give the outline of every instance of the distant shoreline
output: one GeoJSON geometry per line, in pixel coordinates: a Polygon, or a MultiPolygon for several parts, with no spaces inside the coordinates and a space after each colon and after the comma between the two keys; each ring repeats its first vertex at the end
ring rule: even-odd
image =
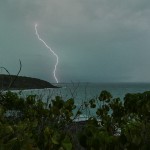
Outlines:
{"type": "Polygon", "coordinates": [[[56,86],[55,86],[48,82],[47,81],[36,78],[22,76],[10,75],[0,74],[0,89],[18,90],[27,90],[38,89],[53,88],[61,88],[56,86]]]}

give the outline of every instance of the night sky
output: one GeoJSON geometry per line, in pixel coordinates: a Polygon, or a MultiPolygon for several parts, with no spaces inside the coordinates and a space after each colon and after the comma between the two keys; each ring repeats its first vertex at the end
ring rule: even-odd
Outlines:
{"type": "MultiPolygon", "coordinates": [[[[0,0],[0,65],[7,68],[11,74],[16,74],[19,68],[19,58],[22,63],[22,70],[20,75],[39,78],[54,83],[53,71],[56,60],[54,56],[36,37],[34,26],[37,22],[39,35],[55,52],[59,57],[59,62],[56,74],[59,82],[129,82],[150,82],[150,0],[0,0]]],[[[5,73],[5,70],[0,70],[0,73],[5,73]]]]}

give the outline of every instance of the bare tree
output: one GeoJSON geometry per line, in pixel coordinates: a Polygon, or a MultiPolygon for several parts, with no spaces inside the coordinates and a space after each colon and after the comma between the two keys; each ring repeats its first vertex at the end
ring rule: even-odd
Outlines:
{"type": "MultiPolygon", "coordinates": [[[[0,68],[5,70],[9,76],[10,78],[10,82],[8,86],[5,90],[9,90],[13,85],[17,79],[20,73],[22,68],[22,64],[20,58],[19,61],[19,69],[16,75],[15,74],[15,78],[13,79],[9,71],[4,67],[0,67],[0,68]]],[[[4,91],[4,88],[3,89],[4,91]]]]}

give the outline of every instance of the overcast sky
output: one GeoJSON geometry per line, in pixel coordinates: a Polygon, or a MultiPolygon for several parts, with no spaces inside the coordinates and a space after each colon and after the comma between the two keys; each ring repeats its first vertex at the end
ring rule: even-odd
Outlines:
{"type": "MultiPolygon", "coordinates": [[[[56,76],[60,82],[80,81],[81,82],[150,82],[150,0],[0,0],[0,65],[5,67],[9,70],[11,74],[16,74],[19,67],[19,58],[22,62],[23,68],[20,75],[40,78],[50,82],[55,82],[53,75],[53,71],[56,60],[55,56],[36,38],[34,27],[35,23],[38,23],[38,31],[41,37],[55,52],[59,57],[59,63],[57,69],[56,76]]],[[[0,73],[5,73],[5,70],[0,70],[0,73]]]]}

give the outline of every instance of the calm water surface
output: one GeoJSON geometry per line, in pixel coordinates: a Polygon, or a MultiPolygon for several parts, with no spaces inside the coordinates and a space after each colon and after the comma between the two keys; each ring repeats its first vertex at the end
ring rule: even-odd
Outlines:
{"type": "Polygon", "coordinates": [[[106,90],[110,92],[112,94],[113,98],[119,97],[122,99],[123,99],[126,93],[141,93],[145,91],[150,91],[150,83],[71,83],[67,84],[58,84],[63,88],[51,89],[32,90],[26,90],[22,91],[22,95],[26,96],[27,95],[32,94],[36,94],[38,95],[45,100],[48,98],[53,98],[58,95],[58,96],[62,96],[64,100],[68,100],[67,99],[72,97],[76,100],[75,101],[77,104],[81,102],[81,101],[90,100],[91,98],[95,98],[99,96],[99,95],[102,90],[106,90]]]}
{"type": "MultiPolygon", "coordinates": [[[[21,95],[24,97],[28,96],[26,95],[34,94],[38,95],[39,98],[46,102],[49,100],[49,102],[57,96],[60,96],[64,99],[62,100],[66,100],[73,97],[75,101],[77,108],[75,111],[79,108],[84,101],[87,101],[93,98],[97,98],[102,90],[106,90],[110,92],[112,94],[113,98],[117,98],[118,97],[123,101],[125,94],[130,93],[141,93],[146,91],[150,91],[150,83],[70,83],[68,84],[58,84],[63,88],[51,89],[32,90],[27,90],[21,91],[21,95]]],[[[94,115],[96,108],[95,110],[91,109],[93,110],[83,110],[83,116],[87,116],[94,115]]],[[[81,116],[80,119],[81,121],[81,116]]]]}

